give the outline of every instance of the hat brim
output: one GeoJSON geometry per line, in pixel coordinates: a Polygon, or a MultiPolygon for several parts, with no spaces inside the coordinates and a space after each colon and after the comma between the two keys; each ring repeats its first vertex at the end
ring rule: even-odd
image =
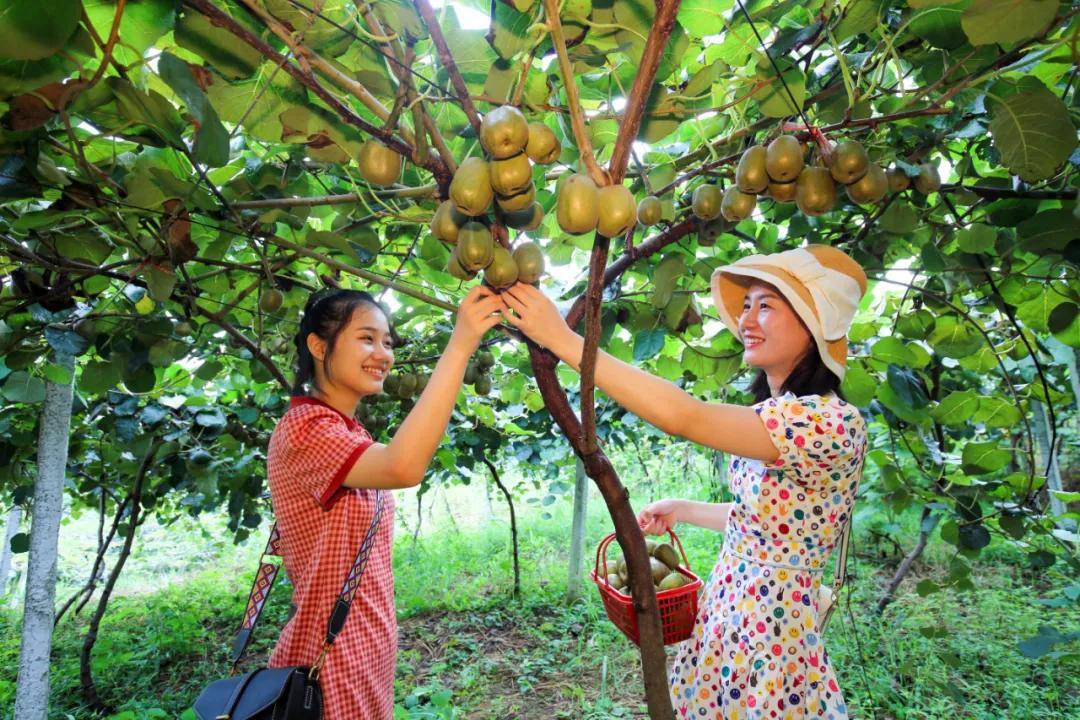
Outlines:
{"type": "Polygon", "coordinates": [[[721,319],[725,325],[736,337],[740,336],[737,319],[741,312],[750,281],[757,280],[773,285],[789,303],[810,332],[824,364],[842,380],[845,374],[848,351],[847,337],[842,337],[830,342],[824,338],[820,323],[811,306],[809,296],[789,274],[770,267],[741,264],[721,266],[714,271],[711,277],[711,287],[713,299],[721,319]]]}

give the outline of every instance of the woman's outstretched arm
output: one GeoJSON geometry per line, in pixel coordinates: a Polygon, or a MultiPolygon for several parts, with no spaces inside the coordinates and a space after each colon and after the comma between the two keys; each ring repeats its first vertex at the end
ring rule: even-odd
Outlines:
{"type": "MultiPolygon", "coordinates": [[[[712,448],[742,456],[767,461],[776,460],[779,453],[754,410],[744,406],[700,401],[672,383],[619,360],[601,350],[598,354],[595,374],[597,386],[619,404],[667,434],[679,436],[712,448]]],[[[512,313],[506,313],[506,320],[579,372],[585,340],[568,327],[553,302],[536,287],[519,283],[503,294],[503,299],[512,313]]]]}

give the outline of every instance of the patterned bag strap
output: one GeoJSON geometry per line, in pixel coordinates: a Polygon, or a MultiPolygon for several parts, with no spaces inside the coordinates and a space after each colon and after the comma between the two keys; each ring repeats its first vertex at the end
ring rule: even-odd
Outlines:
{"type": "Polygon", "coordinates": [[[280,534],[276,522],[271,529],[269,537],[259,562],[259,566],[250,591],[241,626],[234,637],[231,658],[231,665],[234,672],[239,661],[248,647],[255,627],[261,615],[267,599],[280,570],[280,563],[267,562],[266,557],[271,556],[281,557],[280,534]]]}
{"type": "Polygon", "coordinates": [[[849,519],[842,532],[837,544],[837,557],[831,591],[831,600],[824,614],[820,619],[818,629],[819,634],[823,634],[838,603],[840,594],[846,579],[846,570],[850,544],[851,519],[849,519]]]}
{"type": "Polygon", "coordinates": [[[384,491],[376,490],[376,505],[373,520],[360,547],[336,601],[328,623],[327,634],[321,651],[309,673],[311,680],[317,680],[328,652],[334,641],[343,628],[368,560],[370,552],[374,545],[376,533],[380,523],[384,506],[384,491]]]}

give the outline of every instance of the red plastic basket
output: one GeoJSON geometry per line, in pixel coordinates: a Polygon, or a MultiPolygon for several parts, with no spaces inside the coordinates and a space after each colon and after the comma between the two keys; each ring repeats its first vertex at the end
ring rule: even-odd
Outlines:
{"type": "MultiPolygon", "coordinates": [[[[689,569],[689,562],[680,541],[674,532],[669,530],[669,534],[681,553],[685,564],[675,569],[692,581],[682,587],[656,592],[661,618],[665,645],[681,642],[689,638],[692,632],[698,609],[698,592],[703,585],[702,580],[689,569]]],[[[631,596],[621,593],[607,582],[608,570],[606,550],[616,536],[613,532],[604,538],[597,547],[595,568],[590,574],[599,590],[608,617],[635,646],[639,644],[638,618],[631,596]]]]}

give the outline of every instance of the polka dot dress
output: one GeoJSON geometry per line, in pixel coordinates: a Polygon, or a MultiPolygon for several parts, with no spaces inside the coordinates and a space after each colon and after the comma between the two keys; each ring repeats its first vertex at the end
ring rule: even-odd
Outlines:
{"type": "Polygon", "coordinates": [[[791,392],[753,406],[781,453],[773,464],[734,456],[729,475],[734,500],[720,556],[706,584],[692,636],[679,646],[671,675],[671,691],[677,718],[707,718],[720,720],[823,718],[827,720],[847,720],[847,707],[822,640],[816,630],[823,567],[848,519],[861,473],[866,446],[865,424],[858,409],[832,394],[796,397],[791,392]]]}

